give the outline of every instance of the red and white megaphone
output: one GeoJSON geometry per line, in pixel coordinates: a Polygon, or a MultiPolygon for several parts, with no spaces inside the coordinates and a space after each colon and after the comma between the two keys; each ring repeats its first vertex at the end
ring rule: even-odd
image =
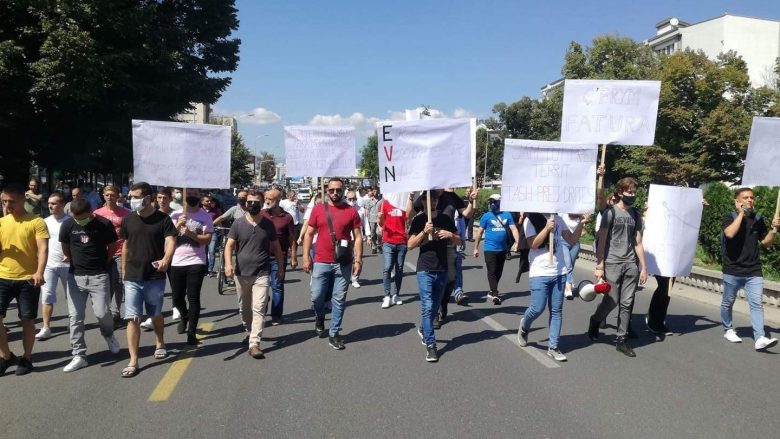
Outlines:
{"type": "Polygon", "coordinates": [[[579,297],[584,301],[589,302],[595,299],[597,294],[605,294],[610,292],[611,288],[610,284],[606,282],[600,282],[594,285],[592,281],[586,280],[582,280],[578,285],[577,289],[579,297]]]}

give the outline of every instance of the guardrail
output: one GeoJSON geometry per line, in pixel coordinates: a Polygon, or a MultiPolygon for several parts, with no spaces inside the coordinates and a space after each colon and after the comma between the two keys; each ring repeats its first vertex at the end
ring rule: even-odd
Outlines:
{"type": "MultiPolygon", "coordinates": [[[[723,291],[723,287],[722,272],[694,266],[690,275],[686,277],[677,277],[676,282],[716,294],[721,295],[723,291]]],[[[780,283],[764,279],[763,302],[774,307],[780,307],[780,283]]],[[[579,257],[583,259],[591,261],[595,263],[595,255],[591,245],[582,244],[579,257]]],[[[738,294],[739,298],[744,299],[746,294],[741,290],[738,294]]]]}

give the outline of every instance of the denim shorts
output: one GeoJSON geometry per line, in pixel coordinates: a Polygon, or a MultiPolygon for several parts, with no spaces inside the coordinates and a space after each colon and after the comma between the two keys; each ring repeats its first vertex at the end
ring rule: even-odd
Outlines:
{"type": "Polygon", "coordinates": [[[32,320],[37,319],[38,304],[39,306],[40,287],[34,287],[30,280],[16,280],[0,279],[0,317],[5,317],[8,307],[13,299],[17,300],[19,319],[32,320]]]}
{"type": "Polygon", "coordinates": [[[165,279],[156,279],[158,280],[134,281],[125,280],[124,284],[125,294],[125,319],[130,320],[140,319],[143,315],[143,308],[145,303],[146,313],[149,317],[153,317],[161,315],[164,297],[165,283],[165,279]]]}

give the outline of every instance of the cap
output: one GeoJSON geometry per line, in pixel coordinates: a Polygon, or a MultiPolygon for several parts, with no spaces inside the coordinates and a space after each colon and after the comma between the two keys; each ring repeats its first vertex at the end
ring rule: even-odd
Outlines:
{"type": "Polygon", "coordinates": [[[500,194],[493,194],[488,198],[491,200],[501,201],[500,200],[501,198],[500,194]]]}

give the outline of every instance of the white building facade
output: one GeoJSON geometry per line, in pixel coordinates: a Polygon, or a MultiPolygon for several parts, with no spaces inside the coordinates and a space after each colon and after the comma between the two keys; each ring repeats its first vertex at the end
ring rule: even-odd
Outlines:
{"type": "Polygon", "coordinates": [[[780,55],[780,21],[767,19],[747,17],[738,15],[724,14],[724,15],[693,24],[689,24],[676,18],[672,18],[659,22],[656,26],[656,35],[645,41],[654,51],[671,55],[678,51],[688,49],[696,51],[701,50],[711,59],[715,59],[719,54],[734,51],[744,60],[747,66],[752,87],[774,86],[775,75],[774,70],[776,60],[780,55]]]}

